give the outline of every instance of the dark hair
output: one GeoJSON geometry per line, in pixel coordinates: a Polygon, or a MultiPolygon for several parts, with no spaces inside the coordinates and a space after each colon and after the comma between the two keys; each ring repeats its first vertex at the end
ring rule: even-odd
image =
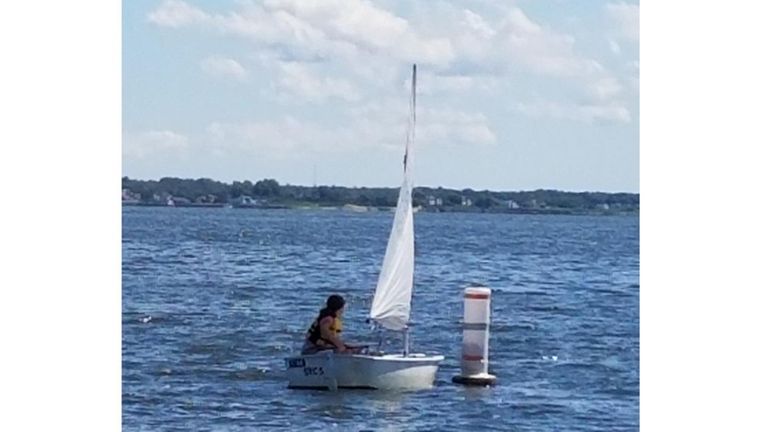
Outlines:
{"type": "Polygon", "coordinates": [[[340,309],[344,307],[345,301],[342,296],[334,294],[334,295],[329,296],[326,302],[326,307],[327,309],[335,312],[340,309]]]}

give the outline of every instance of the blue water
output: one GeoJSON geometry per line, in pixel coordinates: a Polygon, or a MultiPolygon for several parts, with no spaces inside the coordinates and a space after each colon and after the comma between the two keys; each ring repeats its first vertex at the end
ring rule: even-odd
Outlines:
{"type": "Polygon", "coordinates": [[[304,332],[329,293],[341,293],[348,301],[345,322],[346,339],[358,342],[374,341],[365,320],[391,224],[392,213],[349,213],[333,210],[262,210],[124,207],[123,212],[123,369],[123,422],[125,431],[206,430],[388,430],[610,431],[639,429],[639,222],[636,216],[581,216],[419,213],[415,216],[417,252],[413,306],[412,351],[445,354],[434,389],[410,393],[391,393],[365,390],[332,392],[286,389],[282,358],[299,350],[304,332]],[[450,382],[459,369],[463,288],[476,281],[493,289],[489,371],[498,375],[499,385],[489,388],[465,388],[450,382]]]}

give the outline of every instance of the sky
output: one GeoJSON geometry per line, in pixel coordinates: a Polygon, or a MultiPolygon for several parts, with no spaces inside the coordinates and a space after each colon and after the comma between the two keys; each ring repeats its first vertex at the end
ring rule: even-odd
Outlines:
{"type": "Polygon", "coordinates": [[[411,63],[417,63],[417,120],[414,156],[416,186],[502,190],[556,189],[570,191],[639,192],[639,2],[542,0],[516,1],[476,0],[462,1],[268,0],[264,1],[134,0],[123,2],[122,67],[122,172],[131,178],[158,179],[162,177],[209,178],[226,182],[274,178],[282,184],[398,187],[407,122],[411,63]]]}

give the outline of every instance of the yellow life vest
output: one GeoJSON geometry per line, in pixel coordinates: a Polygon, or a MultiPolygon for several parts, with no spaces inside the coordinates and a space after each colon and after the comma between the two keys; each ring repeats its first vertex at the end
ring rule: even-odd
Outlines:
{"type": "MultiPolygon", "coordinates": [[[[314,344],[324,340],[321,335],[319,327],[320,323],[320,319],[316,319],[308,330],[307,334],[307,338],[314,344]]],[[[328,329],[336,335],[339,335],[342,331],[343,327],[342,320],[335,316],[332,322],[328,329]]]]}
{"type": "Polygon", "coordinates": [[[341,333],[343,328],[342,319],[338,317],[335,317],[333,322],[329,329],[337,334],[341,333]]]}

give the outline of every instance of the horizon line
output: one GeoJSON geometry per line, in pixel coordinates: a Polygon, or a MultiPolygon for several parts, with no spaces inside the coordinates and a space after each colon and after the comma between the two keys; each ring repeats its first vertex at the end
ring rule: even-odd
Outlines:
{"type": "MultiPolygon", "coordinates": [[[[234,182],[243,182],[248,181],[254,184],[259,181],[264,180],[275,180],[281,186],[290,186],[311,188],[324,187],[340,187],[354,189],[366,188],[369,189],[399,189],[400,186],[351,186],[339,184],[320,184],[312,185],[285,183],[280,182],[278,179],[265,177],[257,180],[246,179],[226,181],[208,177],[196,177],[198,178],[189,177],[163,176],[157,179],[151,179],[133,178],[126,175],[122,175],[121,179],[126,178],[130,180],[145,181],[159,181],[164,178],[169,178],[183,180],[208,180],[226,184],[231,184],[234,182]]],[[[498,192],[502,193],[515,192],[532,192],[540,190],[545,191],[552,191],[568,193],[593,193],[616,194],[627,194],[640,195],[640,192],[618,191],[589,190],[585,189],[581,190],[559,189],[555,188],[539,187],[531,189],[505,190],[493,190],[488,188],[480,189],[476,189],[469,187],[456,188],[441,186],[414,185],[413,189],[422,188],[453,190],[462,191],[468,189],[475,192],[498,192]]]]}

